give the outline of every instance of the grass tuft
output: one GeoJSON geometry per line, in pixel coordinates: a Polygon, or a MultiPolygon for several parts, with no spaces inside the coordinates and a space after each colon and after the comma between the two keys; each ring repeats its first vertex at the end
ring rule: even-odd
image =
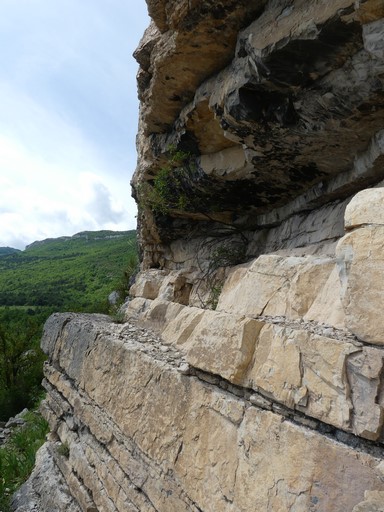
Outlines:
{"type": "Polygon", "coordinates": [[[27,422],[13,431],[10,438],[6,444],[0,448],[0,512],[10,512],[10,505],[11,497],[22,484],[27,480],[31,473],[35,463],[35,458],[37,450],[41,447],[49,430],[48,424],[36,410],[26,413],[22,418],[27,422]]]}

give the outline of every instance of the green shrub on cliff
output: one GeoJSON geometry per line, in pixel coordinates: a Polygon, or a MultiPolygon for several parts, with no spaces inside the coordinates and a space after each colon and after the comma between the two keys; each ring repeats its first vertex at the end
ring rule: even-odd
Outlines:
{"type": "Polygon", "coordinates": [[[10,309],[0,311],[0,421],[5,421],[25,407],[30,407],[40,392],[44,355],[39,346],[43,323],[46,317],[44,312],[31,317],[22,312],[10,309]]]}
{"type": "Polygon", "coordinates": [[[109,313],[108,295],[115,289],[123,299],[127,292],[130,276],[137,263],[136,238],[135,231],[123,232],[99,231],[81,233],[72,237],[64,237],[34,243],[24,251],[0,256],[0,420],[6,420],[25,407],[29,407],[39,393],[44,357],[39,347],[43,323],[53,311],[68,311],[96,313],[109,313]]]}
{"type": "Polygon", "coordinates": [[[29,476],[34,466],[36,452],[45,441],[45,437],[48,432],[48,424],[36,410],[24,414],[23,418],[26,423],[13,431],[10,438],[4,446],[0,447],[0,512],[10,512],[10,500],[12,495],[29,476]]]}
{"type": "Polygon", "coordinates": [[[189,153],[179,150],[172,146],[168,147],[168,160],[166,164],[159,169],[151,184],[149,182],[142,184],[139,190],[139,205],[142,207],[147,207],[155,213],[159,214],[166,215],[172,210],[184,211],[189,209],[191,205],[191,198],[188,194],[190,188],[189,183],[189,178],[195,166],[193,162],[193,156],[189,153]]]}

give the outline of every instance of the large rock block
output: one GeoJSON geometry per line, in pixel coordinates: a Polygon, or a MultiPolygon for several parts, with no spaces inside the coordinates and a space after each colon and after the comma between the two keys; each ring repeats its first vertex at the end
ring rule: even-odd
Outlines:
{"type": "Polygon", "coordinates": [[[301,257],[287,257],[271,254],[273,255],[262,255],[247,266],[242,266],[232,272],[225,283],[218,303],[217,310],[239,315],[256,316],[282,316],[292,319],[302,318],[310,312],[309,318],[326,320],[315,304],[316,301],[326,302],[334,312],[333,320],[339,325],[341,321],[340,301],[337,287],[326,285],[335,266],[335,261],[331,258],[311,256],[301,257]]]}
{"type": "Polygon", "coordinates": [[[317,335],[313,324],[297,323],[285,324],[270,324],[249,318],[238,317],[225,313],[186,307],[168,323],[162,334],[163,340],[181,350],[190,366],[221,377],[232,383],[254,389],[269,398],[282,404],[291,409],[300,411],[311,417],[368,439],[377,440],[381,434],[383,423],[383,400],[381,388],[384,351],[363,346],[341,332],[329,328],[317,329],[317,335]]]}
{"type": "Polygon", "coordinates": [[[353,431],[358,435],[369,439],[376,440],[381,436],[384,419],[384,398],[382,390],[383,351],[372,347],[364,347],[364,349],[353,354],[348,358],[346,366],[348,380],[351,391],[351,398],[353,406],[353,414],[352,423],[353,431]]]}
{"type": "MultiPolygon", "coordinates": [[[[381,459],[374,456],[363,442],[357,450],[340,441],[285,419],[278,414],[259,409],[245,398],[177,371],[178,362],[162,351],[160,340],[139,341],[131,326],[97,322],[90,328],[88,321],[81,316],[54,316],[57,326],[54,334],[45,332],[45,346],[49,351],[50,360],[46,368],[48,405],[59,400],[62,413],[55,423],[57,436],[68,444],[69,452],[67,460],[56,454],[56,461],[63,475],[84,507],[111,512],[135,511],[154,512],[224,512],[261,510],[308,512],[331,512],[351,509],[365,501],[365,492],[384,492],[381,459]],[[70,360],[68,346],[77,345],[86,350],[86,355],[74,368],[70,360]],[[87,344],[81,343],[83,327],[87,344]]],[[[330,387],[339,383],[328,375],[330,387]]],[[[334,363],[339,356],[328,354],[334,363]]],[[[318,357],[314,346],[311,358],[318,357]]]]}
{"type": "Polygon", "coordinates": [[[177,316],[169,321],[162,333],[162,339],[167,343],[177,346],[186,343],[197,325],[203,317],[205,313],[202,309],[194,307],[187,307],[180,311],[177,316]]]}
{"type": "Polygon", "coordinates": [[[169,273],[163,280],[160,288],[158,293],[158,297],[163,300],[176,302],[181,304],[188,305],[190,293],[192,288],[192,282],[186,275],[181,272],[174,271],[169,273]]]}
{"type": "Polygon", "coordinates": [[[350,417],[352,406],[349,395],[349,386],[344,369],[348,355],[358,351],[357,347],[350,343],[339,342],[302,330],[294,329],[273,325],[263,327],[255,351],[253,366],[248,375],[250,385],[261,390],[278,401],[290,407],[305,411],[309,415],[344,429],[350,429],[350,417]]]}
{"type": "Polygon", "coordinates": [[[137,276],[135,282],[130,289],[130,295],[133,297],[141,297],[147,299],[154,299],[158,297],[159,291],[164,279],[168,272],[155,269],[150,269],[140,272],[137,276]]]}
{"type": "Polygon", "coordinates": [[[291,408],[299,410],[310,416],[368,439],[376,440],[381,436],[383,424],[383,399],[381,389],[384,351],[377,349],[360,346],[354,342],[329,338],[303,330],[275,325],[267,325],[262,328],[256,346],[253,360],[244,383],[256,389],[291,408]]]}
{"type": "Polygon", "coordinates": [[[384,303],[384,284],[383,280],[384,272],[384,226],[369,225],[349,233],[339,241],[336,252],[342,289],[342,301],[346,316],[346,325],[360,340],[378,345],[384,345],[384,317],[381,313],[380,308],[384,303]]]}
{"type": "Polygon", "coordinates": [[[186,307],[178,303],[163,300],[159,299],[150,302],[149,308],[146,311],[144,315],[140,319],[141,325],[145,326],[158,332],[162,332],[166,325],[170,321],[178,315],[178,314],[186,307]]]}
{"type": "Polygon", "coordinates": [[[127,321],[138,323],[142,326],[156,331],[157,332],[162,332],[166,325],[178,315],[186,307],[181,304],[165,300],[159,298],[154,300],[145,299],[137,297],[137,298],[130,300],[125,306],[123,310],[124,318],[127,321]]]}
{"type": "Polygon", "coordinates": [[[271,413],[260,414],[257,409],[249,408],[246,412],[241,428],[243,432],[241,450],[244,455],[240,461],[237,475],[238,511],[261,510],[281,511],[294,510],[298,512],[329,512],[348,511],[356,498],[351,496],[351,482],[359,482],[358,486],[369,488],[371,484],[366,480],[370,471],[363,470],[358,462],[352,463],[338,444],[323,444],[326,438],[320,437],[309,431],[304,432],[295,425],[289,422],[281,423],[281,418],[271,413]],[[267,504],[263,495],[258,495],[252,490],[264,485],[269,497],[267,504]],[[337,496],[328,494],[327,490],[333,487],[333,478],[337,479],[337,496]],[[246,498],[247,494],[255,498],[253,502],[246,498]],[[331,468],[337,469],[337,476],[331,468]]]}
{"type": "Polygon", "coordinates": [[[347,230],[371,224],[376,225],[384,225],[384,188],[374,188],[372,189],[365,189],[356,194],[346,207],[345,214],[345,227],[347,230]]]}
{"type": "Polygon", "coordinates": [[[314,321],[320,324],[324,324],[333,326],[339,329],[345,329],[345,313],[341,301],[341,285],[337,266],[335,265],[326,282],[303,318],[308,321],[314,321]]]}
{"type": "Polygon", "coordinates": [[[217,374],[235,384],[242,384],[245,373],[252,358],[260,330],[264,324],[256,320],[242,317],[238,318],[232,315],[214,311],[206,311],[201,319],[191,333],[185,345],[181,346],[185,353],[187,361],[190,365],[213,374],[217,374]]]}

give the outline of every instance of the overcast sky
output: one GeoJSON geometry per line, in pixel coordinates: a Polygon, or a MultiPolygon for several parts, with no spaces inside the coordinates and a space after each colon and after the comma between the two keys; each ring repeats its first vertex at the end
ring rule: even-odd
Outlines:
{"type": "Polygon", "coordinates": [[[136,164],[135,137],[137,129],[138,108],[135,78],[138,66],[132,55],[148,23],[145,0],[0,0],[0,246],[10,246],[22,249],[35,240],[73,234],[80,231],[106,229],[120,230],[133,229],[136,225],[136,206],[130,195],[130,180],[136,164]]]}

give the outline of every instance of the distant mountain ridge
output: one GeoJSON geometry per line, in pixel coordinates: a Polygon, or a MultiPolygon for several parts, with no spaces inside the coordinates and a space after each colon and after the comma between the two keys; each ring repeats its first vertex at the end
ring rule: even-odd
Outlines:
{"type": "MultiPolygon", "coordinates": [[[[48,244],[52,242],[64,242],[82,238],[88,241],[91,240],[96,240],[111,239],[120,238],[125,236],[129,236],[135,233],[135,230],[123,231],[101,230],[97,231],[83,231],[75,234],[71,236],[64,236],[48,238],[41,240],[37,240],[26,246],[24,250],[27,250],[39,246],[48,244]]],[[[22,250],[7,246],[3,246],[5,247],[0,247],[0,256],[8,255],[23,252],[22,250]]]]}
{"type": "Polygon", "coordinates": [[[91,312],[105,310],[107,299],[110,293],[118,288],[128,265],[130,256],[136,253],[136,231],[115,231],[104,230],[100,231],[84,231],[71,236],[65,236],[33,242],[22,251],[6,247],[0,258],[0,307],[16,307],[20,308],[51,307],[58,311],[68,310],[77,311],[81,310],[91,312]]]}
{"type": "Polygon", "coordinates": [[[18,249],[17,249],[10,247],[6,246],[8,247],[0,247],[0,257],[3,256],[12,254],[22,252],[18,249]]]}
{"type": "MultiPolygon", "coordinates": [[[[93,240],[113,239],[131,235],[135,233],[135,230],[124,231],[100,230],[98,231],[85,231],[77,233],[71,236],[63,236],[55,238],[49,238],[32,242],[32,243],[26,246],[25,250],[58,241],[63,242],[69,241],[77,239],[85,239],[86,241],[93,240]]],[[[16,251],[18,249],[13,249],[16,251]]]]}

